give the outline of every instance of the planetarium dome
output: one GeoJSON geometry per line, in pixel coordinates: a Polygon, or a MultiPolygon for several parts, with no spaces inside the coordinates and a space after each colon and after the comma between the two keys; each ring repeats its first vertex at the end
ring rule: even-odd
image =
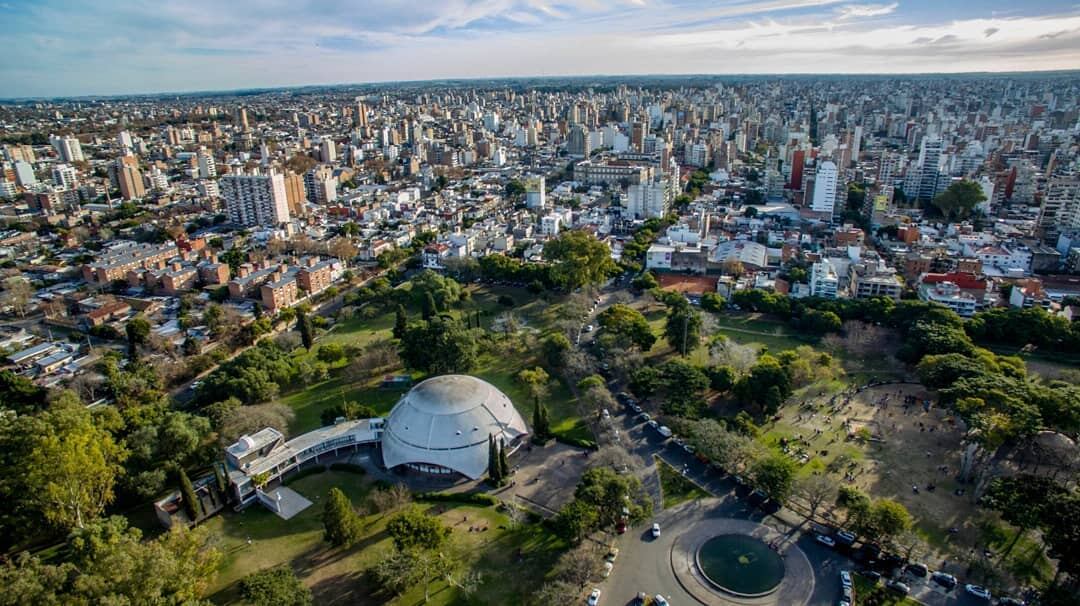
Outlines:
{"type": "Polygon", "coordinates": [[[505,442],[508,454],[523,443],[529,429],[508,397],[486,381],[468,375],[444,375],[430,378],[416,385],[398,401],[387,418],[381,442],[383,461],[387,468],[405,466],[412,470],[433,474],[459,474],[477,480],[488,471],[488,435],[505,442]]]}

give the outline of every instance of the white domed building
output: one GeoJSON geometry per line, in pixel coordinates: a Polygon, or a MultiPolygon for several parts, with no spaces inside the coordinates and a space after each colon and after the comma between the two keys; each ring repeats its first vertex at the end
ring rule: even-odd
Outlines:
{"type": "Polygon", "coordinates": [[[404,466],[411,470],[438,475],[460,474],[471,479],[479,479],[487,473],[489,435],[505,442],[508,455],[524,443],[528,428],[508,397],[486,381],[468,375],[445,375],[430,378],[418,384],[402,397],[386,419],[381,441],[383,463],[389,469],[404,466]]]}

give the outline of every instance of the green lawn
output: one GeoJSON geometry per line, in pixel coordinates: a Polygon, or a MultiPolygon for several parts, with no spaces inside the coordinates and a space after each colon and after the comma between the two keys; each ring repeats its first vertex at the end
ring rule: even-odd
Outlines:
{"type": "MultiPolygon", "coordinates": [[[[257,505],[239,513],[229,512],[211,519],[206,524],[219,538],[219,547],[225,554],[225,559],[210,594],[216,604],[239,604],[238,581],[255,571],[284,564],[292,567],[305,584],[312,588],[316,603],[322,605],[378,603],[371,597],[375,590],[365,571],[393,548],[384,528],[390,517],[377,514],[363,517],[365,534],[357,544],[347,549],[332,548],[322,540],[321,507],[330,488],[339,486],[358,507],[363,504],[372,484],[364,477],[343,472],[327,472],[295,481],[290,487],[310,499],[313,505],[287,522],[257,505]]],[[[535,591],[559,554],[567,546],[537,525],[526,525],[516,530],[508,530],[506,518],[491,507],[477,507],[450,503],[422,504],[417,507],[438,513],[446,524],[453,527],[450,551],[468,566],[483,571],[481,584],[468,603],[497,605],[522,602],[526,596],[535,591]],[[467,532],[472,525],[488,527],[485,532],[467,532]]],[[[466,598],[444,583],[432,583],[430,604],[458,604],[466,598]]],[[[385,603],[411,605],[422,601],[422,589],[418,587],[385,603]]]]}
{"type": "MultiPolygon", "coordinates": [[[[359,383],[346,378],[341,370],[342,363],[331,369],[331,378],[284,394],[279,401],[293,409],[296,416],[289,429],[292,436],[320,427],[322,410],[352,400],[371,407],[381,414],[387,414],[406,390],[385,390],[380,388],[381,375],[359,383]]],[[[451,312],[460,317],[480,311],[482,324],[490,328],[500,314],[511,309],[525,327],[545,331],[555,322],[559,301],[548,301],[522,288],[499,286],[469,286],[470,295],[451,312]],[[508,296],[516,302],[513,308],[498,303],[499,296],[508,296]]],[[[515,377],[521,369],[540,365],[535,351],[507,356],[484,354],[471,373],[491,383],[509,396],[523,417],[531,420],[533,406],[532,399],[515,377]]],[[[377,340],[391,338],[395,313],[389,312],[367,319],[356,317],[341,322],[318,338],[317,344],[334,343],[363,346],[377,340]]],[[[578,414],[576,398],[562,381],[554,380],[545,401],[549,409],[554,433],[570,438],[592,439],[591,433],[578,414]]],[[[423,380],[422,373],[412,373],[415,381],[423,380]]],[[[405,371],[399,368],[386,371],[400,374],[405,371]]],[[[410,316],[416,316],[418,311],[409,307],[410,316]]],[[[310,355],[302,352],[296,355],[310,355]]]]}
{"type": "Polygon", "coordinates": [[[706,498],[710,495],[679,473],[676,469],[659,458],[654,456],[660,477],[660,481],[663,507],[667,509],[673,507],[683,502],[695,499],[706,498]]]}

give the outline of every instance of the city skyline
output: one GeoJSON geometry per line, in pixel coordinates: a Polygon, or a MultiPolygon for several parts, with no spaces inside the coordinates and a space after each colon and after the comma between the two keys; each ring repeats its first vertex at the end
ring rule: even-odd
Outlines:
{"type": "Polygon", "coordinates": [[[0,2],[0,11],[14,42],[3,69],[8,97],[114,95],[436,79],[654,74],[861,74],[944,73],[1067,70],[1080,67],[1080,8],[1069,2],[1037,2],[1018,8],[1006,2],[846,2],[830,0],[788,0],[706,3],[695,0],[596,2],[581,0],[558,2],[496,0],[484,2],[445,2],[420,14],[401,2],[330,3],[260,2],[236,6],[197,1],[180,6],[133,7],[117,1],[67,7],[61,2],[0,2]]]}

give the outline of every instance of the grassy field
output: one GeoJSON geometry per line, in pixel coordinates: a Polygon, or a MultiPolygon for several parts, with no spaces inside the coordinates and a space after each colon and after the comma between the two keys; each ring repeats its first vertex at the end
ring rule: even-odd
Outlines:
{"type": "MultiPolygon", "coordinates": [[[[362,381],[351,380],[342,373],[342,363],[331,369],[331,378],[284,394],[279,401],[293,409],[296,416],[289,429],[292,436],[321,426],[321,411],[346,401],[353,401],[372,407],[380,414],[386,414],[407,390],[380,389],[381,375],[362,381]]],[[[560,301],[548,301],[521,288],[498,286],[472,286],[467,289],[470,295],[450,312],[460,318],[479,312],[482,324],[491,329],[503,312],[511,311],[525,329],[546,331],[556,322],[560,301]],[[499,303],[499,297],[508,297],[516,303],[512,308],[499,303]]],[[[539,365],[534,351],[509,355],[483,354],[471,373],[491,383],[508,395],[524,418],[531,418],[533,402],[516,377],[520,370],[539,365]]],[[[371,318],[354,317],[340,322],[318,338],[317,345],[334,343],[362,347],[375,341],[392,338],[394,312],[386,312],[371,318]]],[[[578,414],[576,399],[564,383],[553,381],[546,401],[551,415],[553,431],[566,437],[591,440],[591,433],[578,414]]],[[[405,369],[387,369],[387,373],[402,374],[405,369]]],[[[412,373],[415,382],[424,379],[422,373],[412,373]]],[[[406,310],[415,318],[419,312],[411,307],[406,310]]],[[[296,355],[310,355],[302,352],[296,355]]]]}
{"type": "MultiPolygon", "coordinates": [[[[258,505],[239,513],[228,512],[205,523],[220,537],[219,547],[227,555],[211,592],[211,600],[218,604],[240,604],[238,582],[247,575],[262,569],[288,564],[313,592],[316,604],[416,604],[422,601],[422,588],[416,587],[399,598],[373,598],[374,588],[365,571],[393,548],[384,528],[390,517],[376,514],[363,517],[364,535],[357,544],[347,549],[333,548],[323,541],[321,516],[323,503],[330,488],[341,487],[357,506],[362,505],[372,485],[363,476],[338,472],[327,472],[295,481],[290,487],[310,499],[313,505],[287,522],[258,505]]],[[[546,533],[537,525],[526,525],[516,530],[507,530],[507,518],[490,507],[478,507],[448,503],[416,505],[422,509],[435,512],[452,528],[451,553],[468,566],[483,571],[481,584],[468,603],[493,604],[519,603],[543,581],[544,576],[566,545],[546,533]],[[486,527],[485,532],[468,532],[469,526],[486,527]]],[[[457,604],[466,600],[458,591],[442,583],[432,583],[430,604],[457,604]]]]}
{"type": "Polygon", "coordinates": [[[659,474],[663,507],[667,509],[689,500],[709,497],[709,494],[683,476],[673,467],[659,458],[654,456],[659,474]]]}

